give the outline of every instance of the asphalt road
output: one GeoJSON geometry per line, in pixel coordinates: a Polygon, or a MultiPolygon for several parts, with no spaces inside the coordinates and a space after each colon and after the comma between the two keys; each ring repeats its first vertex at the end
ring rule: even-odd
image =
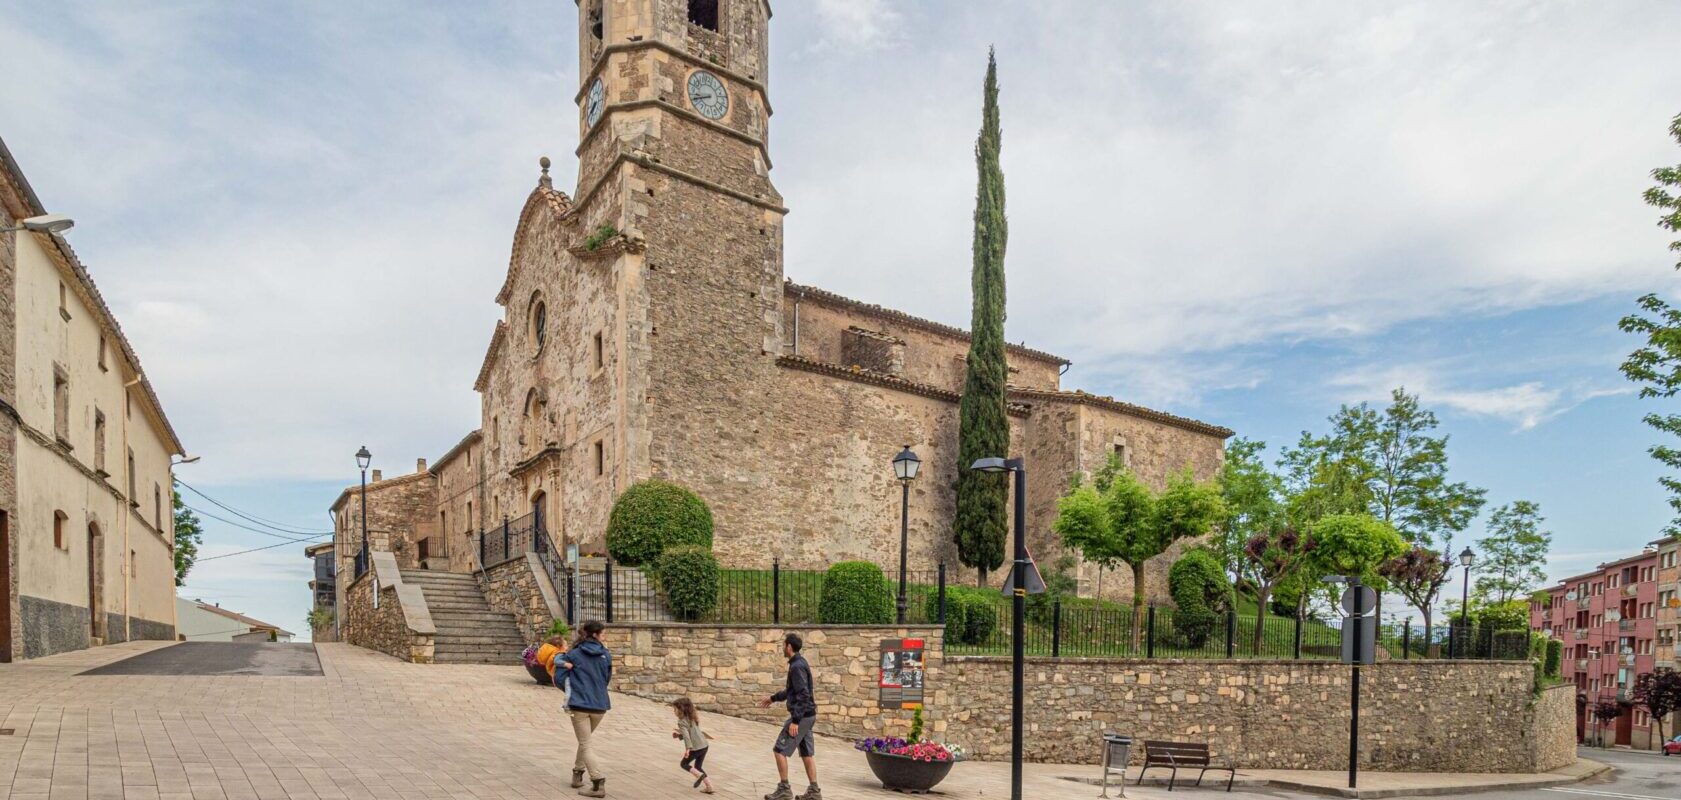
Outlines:
{"type": "Polygon", "coordinates": [[[1681,796],[1681,757],[1665,758],[1657,754],[1613,749],[1581,748],[1580,753],[1582,757],[1605,763],[1614,767],[1610,773],[1579,784],[1543,789],[1530,789],[1508,792],[1493,792],[1475,795],[1477,799],[1500,800],[1610,800],[1678,800],[1681,796]]]}
{"type": "Polygon", "coordinates": [[[323,674],[313,644],[270,643],[182,642],[174,645],[145,653],[82,673],[82,675],[245,675],[268,676],[319,676],[323,674]]]}

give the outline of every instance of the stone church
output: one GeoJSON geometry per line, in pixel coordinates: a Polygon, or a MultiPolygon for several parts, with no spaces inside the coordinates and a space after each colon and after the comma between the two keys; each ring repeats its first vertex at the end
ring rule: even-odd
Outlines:
{"type": "MultiPolygon", "coordinates": [[[[783,269],[785,201],[771,180],[768,24],[772,13],[766,0],[581,0],[579,12],[578,175],[570,193],[555,187],[544,158],[541,176],[518,218],[505,280],[495,298],[505,313],[492,332],[474,388],[482,398],[482,426],[430,467],[394,484],[410,524],[383,524],[375,549],[402,549],[408,564],[460,571],[473,569],[475,532],[535,513],[556,542],[600,553],[611,503],[626,486],[651,476],[687,485],[709,502],[717,522],[715,550],[725,566],[821,567],[848,558],[896,565],[901,494],[889,461],[907,443],[924,461],[910,498],[910,563],[913,571],[956,562],[951,532],[957,470],[958,413],[969,335],[959,328],[788,280],[783,269]]],[[[1011,446],[1029,465],[1029,538],[1041,563],[1060,552],[1050,528],[1056,500],[1074,477],[1117,453],[1142,477],[1156,485],[1187,465],[1207,480],[1221,463],[1226,428],[1060,386],[1068,360],[1024,346],[1009,347],[1011,446]]],[[[347,490],[336,504],[342,556],[356,552],[355,492],[347,490]]],[[[1110,574],[1103,594],[1127,592],[1130,576],[1110,574]]]]}

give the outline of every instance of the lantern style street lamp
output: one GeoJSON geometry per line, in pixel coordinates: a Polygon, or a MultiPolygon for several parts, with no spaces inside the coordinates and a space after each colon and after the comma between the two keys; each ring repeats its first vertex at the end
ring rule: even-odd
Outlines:
{"type": "MultiPolygon", "coordinates": [[[[1459,560],[1464,570],[1462,593],[1461,626],[1462,636],[1469,636],[1468,598],[1469,586],[1469,572],[1474,560],[1474,552],[1467,546],[1459,555],[1459,560]]],[[[1450,658],[1454,655],[1454,646],[1450,637],[1450,658]]]]}
{"type": "Polygon", "coordinates": [[[902,483],[901,541],[899,568],[899,587],[897,601],[897,624],[905,625],[908,605],[907,584],[908,514],[908,494],[910,483],[917,478],[920,467],[920,460],[907,443],[901,452],[894,457],[892,464],[896,478],[902,483]]]}
{"type": "Polygon", "coordinates": [[[1014,472],[1014,561],[1011,584],[1013,590],[1012,605],[1012,709],[1011,800],[1023,800],[1022,787],[1024,665],[1025,661],[1024,640],[1026,586],[1028,559],[1025,537],[1026,473],[1024,459],[1018,458],[987,457],[976,460],[969,468],[988,473],[1014,472]]]}
{"type": "Polygon", "coordinates": [[[360,577],[369,567],[366,497],[367,470],[371,461],[371,454],[364,444],[355,455],[361,474],[360,506],[361,526],[361,549],[357,557],[356,577],[360,577]]]}

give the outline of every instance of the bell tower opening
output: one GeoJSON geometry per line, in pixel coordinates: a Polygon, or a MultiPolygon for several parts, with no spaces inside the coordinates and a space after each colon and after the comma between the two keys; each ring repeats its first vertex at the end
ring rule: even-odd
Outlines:
{"type": "Polygon", "coordinates": [[[721,0],[688,0],[688,20],[692,24],[710,31],[717,32],[719,28],[719,4],[721,0]]]}

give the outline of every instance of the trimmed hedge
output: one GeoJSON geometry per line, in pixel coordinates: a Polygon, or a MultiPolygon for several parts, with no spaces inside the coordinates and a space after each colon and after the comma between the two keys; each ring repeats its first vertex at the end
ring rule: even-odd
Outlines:
{"type": "Polygon", "coordinates": [[[865,560],[834,563],[826,572],[820,594],[818,613],[820,624],[891,624],[895,617],[894,594],[879,566],[865,560]]]}
{"type": "Polygon", "coordinates": [[[635,483],[621,495],[614,504],[606,530],[608,552],[614,560],[626,566],[650,565],[669,548],[680,545],[694,545],[711,549],[714,524],[710,509],[694,492],[677,484],[655,479],[635,483]]]}
{"type": "MultiPolygon", "coordinates": [[[[997,626],[997,610],[992,598],[994,593],[983,590],[947,585],[946,590],[946,609],[945,642],[969,645],[981,645],[989,642],[997,626]]],[[[935,621],[939,619],[939,596],[937,592],[928,593],[925,603],[926,620],[935,621]]]]}
{"type": "Polygon", "coordinates": [[[717,606],[720,582],[720,571],[717,559],[707,548],[697,545],[679,545],[667,549],[658,559],[654,572],[655,577],[664,595],[667,608],[680,621],[695,621],[714,610],[717,606]]]}
{"type": "Polygon", "coordinates": [[[1563,642],[1559,640],[1548,639],[1546,646],[1544,664],[1544,673],[1546,677],[1555,678],[1561,677],[1563,642]]]}

